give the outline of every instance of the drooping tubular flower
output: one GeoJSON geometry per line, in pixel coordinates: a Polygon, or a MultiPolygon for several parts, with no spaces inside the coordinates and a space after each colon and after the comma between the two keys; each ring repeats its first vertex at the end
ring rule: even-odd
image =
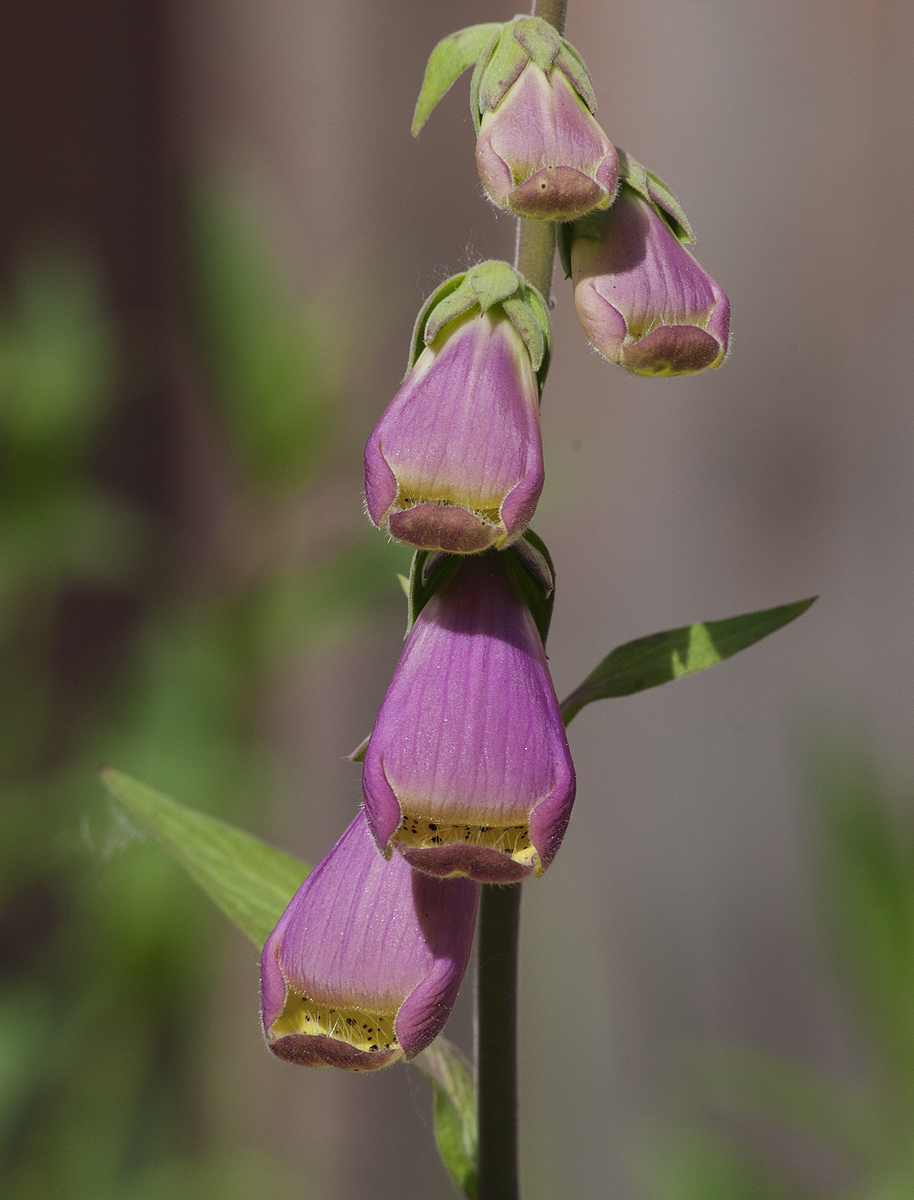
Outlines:
{"type": "Polygon", "coordinates": [[[363,788],[367,816],[377,844],[387,854],[391,845],[415,868],[441,876],[464,875],[485,882],[510,882],[547,869],[562,839],[575,797],[575,777],[561,715],[536,624],[508,575],[504,554],[491,553],[466,560],[429,600],[416,619],[370,736],[364,761],[363,788]]]}
{"type": "Polygon", "coordinates": [[[418,319],[408,375],[367,442],[365,453],[365,483],[367,507],[371,520],[398,540],[420,549],[470,553],[507,545],[524,531],[533,515],[544,481],[539,412],[540,381],[548,360],[549,324],[543,299],[504,262],[486,262],[446,282],[427,302],[418,319]]]}
{"type": "Polygon", "coordinates": [[[590,341],[607,358],[635,374],[666,376],[692,373],[721,365],[728,350],[730,307],[725,293],[682,244],[693,239],[684,217],[666,186],[628,159],[632,182],[624,181],[612,209],[597,221],[588,217],[571,229],[570,264],[577,314],[590,341]]]}
{"type": "Polygon", "coordinates": [[[497,205],[525,218],[568,221],[610,205],[617,189],[619,164],[616,150],[592,114],[597,106],[589,74],[579,55],[546,21],[525,15],[508,23],[494,36],[476,64],[471,91],[471,106],[478,133],[476,156],[480,177],[490,199],[497,205]]]}
{"type": "Polygon", "coordinates": [[[386,861],[378,854],[362,811],[299,889],[263,948],[261,976],[263,1026],[268,1045],[277,1056],[297,1064],[335,1066],[353,1070],[372,1070],[418,1053],[438,1035],[451,1011],[471,952],[479,890],[470,880],[442,881],[414,872],[401,857],[386,861]]]}

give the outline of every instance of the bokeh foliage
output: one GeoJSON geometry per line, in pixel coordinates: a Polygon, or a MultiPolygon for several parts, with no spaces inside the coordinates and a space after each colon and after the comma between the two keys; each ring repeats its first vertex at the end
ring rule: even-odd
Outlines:
{"type": "Polygon", "coordinates": [[[130,359],[136,348],[104,304],[104,281],[88,256],[69,251],[30,253],[2,303],[0,315],[0,1133],[0,1177],[8,1200],[136,1200],[279,1197],[296,1191],[283,1165],[268,1161],[211,1118],[198,1051],[202,1002],[214,966],[214,913],[169,861],[138,843],[137,832],[106,807],[96,773],[100,761],[111,760],[217,814],[255,823],[272,774],[257,734],[257,702],[278,662],[350,633],[369,611],[399,598],[400,557],[364,527],[356,498],[332,550],[308,549],[294,535],[309,514],[319,513],[329,445],[347,436],[343,405],[354,367],[325,335],[320,298],[298,299],[280,267],[279,254],[244,204],[223,188],[203,183],[195,188],[188,207],[187,339],[208,392],[213,443],[230,447],[233,526],[210,552],[205,587],[189,591],[181,577],[174,513],[154,512],[106,486],[97,461],[134,376],[156,362],[153,345],[142,346],[139,366],[130,359]],[[68,665],[74,609],[127,614],[90,664],[91,687],[76,688],[68,665]],[[239,562],[233,547],[252,538],[268,548],[239,562]]]}

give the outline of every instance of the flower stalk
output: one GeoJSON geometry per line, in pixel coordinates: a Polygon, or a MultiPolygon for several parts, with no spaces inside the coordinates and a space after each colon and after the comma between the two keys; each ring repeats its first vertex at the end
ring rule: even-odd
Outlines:
{"type": "MultiPolygon", "coordinates": [[[[517,1117],[517,1004],[521,884],[507,886],[482,885],[479,910],[475,1032],[476,1052],[476,1093],[479,1136],[478,1149],[478,1200],[520,1200],[517,1117]]],[[[518,218],[514,267],[549,303],[555,250],[555,223],[518,218]]],[[[567,0],[534,0],[532,15],[550,22],[560,34],[564,31],[567,0]]]]}

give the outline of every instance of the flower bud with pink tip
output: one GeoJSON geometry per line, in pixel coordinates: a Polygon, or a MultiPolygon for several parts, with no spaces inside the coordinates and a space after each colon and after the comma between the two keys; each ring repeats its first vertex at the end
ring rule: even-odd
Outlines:
{"type": "Polygon", "coordinates": [[[561,842],[574,802],[575,776],[563,724],[537,625],[509,576],[506,560],[516,550],[468,558],[419,611],[370,737],[364,759],[363,788],[367,816],[377,845],[388,854],[392,845],[414,868],[442,876],[466,875],[481,882],[512,882],[547,869],[561,842]]]}
{"type": "Polygon", "coordinates": [[[438,1036],[453,1006],[472,948],[479,888],[469,880],[441,881],[413,871],[399,855],[387,862],[380,856],[368,830],[365,814],[361,812],[295,895],[263,949],[261,977],[263,1027],[269,1048],[279,1057],[298,1064],[371,1071],[401,1058],[412,1058],[438,1036]]]}
{"type": "Polygon", "coordinates": [[[478,133],[476,157],[481,180],[492,203],[525,218],[568,221],[610,205],[617,189],[619,166],[617,152],[594,117],[596,104],[590,77],[578,53],[545,21],[531,17],[518,17],[494,36],[477,63],[471,91],[471,106],[478,133]]]}
{"type": "Polygon", "coordinates": [[[692,236],[662,202],[669,193],[653,186],[649,176],[650,194],[642,194],[626,181],[610,211],[597,221],[588,216],[570,232],[570,268],[578,317],[591,343],[608,359],[633,373],[652,376],[669,376],[693,373],[721,365],[728,350],[730,307],[725,293],[682,244],[692,236]]]}

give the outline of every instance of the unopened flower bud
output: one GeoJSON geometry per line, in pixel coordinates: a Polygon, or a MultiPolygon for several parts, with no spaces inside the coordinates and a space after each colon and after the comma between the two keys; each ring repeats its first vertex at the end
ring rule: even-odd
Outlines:
{"type": "Polygon", "coordinates": [[[725,293],[689,252],[676,235],[660,205],[624,182],[612,207],[598,222],[589,217],[571,232],[570,264],[577,314],[590,341],[605,357],[635,374],[669,376],[696,372],[722,364],[728,348],[730,307],[725,293]]]}
{"type": "Polygon", "coordinates": [[[416,619],[368,742],[363,771],[363,789],[370,828],[380,848],[388,854],[391,844],[415,868],[441,876],[464,875],[485,882],[512,882],[546,869],[562,841],[575,795],[575,777],[561,716],[537,626],[508,577],[504,554],[491,553],[466,560],[454,576],[431,597],[416,619]]]}
{"type": "Polygon", "coordinates": [[[400,1058],[411,1058],[438,1036],[453,1005],[471,952],[479,888],[469,880],[441,881],[413,871],[399,855],[387,862],[380,856],[368,830],[365,815],[361,812],[295,895],[266,944],[262,958],[262,1021],[269,1048],[279,1057],[298,1064],[335,1066],[353,1070],[374,1070],[400,1058]]]}
{"type": "Polygon", "coordinates": [[[537,370],[544,367],[548,349],[548,320],[542,299],[505,263],[484,263],[442,286],[420,315],[411,370],[368,441],[365,452],[365,481],[367,508],[372,521],[396,539],[421,549],[467,554],[506,545],[522,533],[531,519],[544,482],[537,370]]]}
{"type": "Polygon", "coordinates": [[[507,24],[477,63],[470,101],[478,130],[476,157],[480,177],[492,202],[525,218],[568,221],[610,204],[617,189],[619,166],[617,152],[592,114],[596,106],[589,75],[577,52],[544,20],[523,16],[507,24]]]}

